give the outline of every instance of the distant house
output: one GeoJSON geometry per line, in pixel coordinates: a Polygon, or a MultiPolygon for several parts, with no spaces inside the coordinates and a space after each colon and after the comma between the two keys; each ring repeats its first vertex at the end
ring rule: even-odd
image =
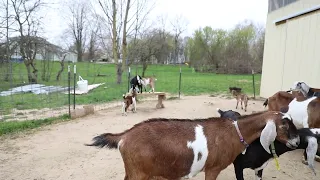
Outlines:
{"type": "MultiPolygon", "coordinates": [[[[59,46],[55,45],[40,37],[31,37],[34,39],[32,40],[37,46],[37,51],[35,57],[36,60],[43,60],[60,61],[59,55],[60,56],[62,56],[62,54],[66,53],[65,61],[76,62],[77,62],[77,54],[73,52],[68,51],[59,46]]],[[[23,61],[22,58],[19,45],[20,37],[13,37],[9,38],[9,44],[11,55],[11,60],[20,62],[23,61]]],[[[0,47],[1,49],[5,48],[6,44],[6,42],[2,43],[0,43],[0,47]]]]}

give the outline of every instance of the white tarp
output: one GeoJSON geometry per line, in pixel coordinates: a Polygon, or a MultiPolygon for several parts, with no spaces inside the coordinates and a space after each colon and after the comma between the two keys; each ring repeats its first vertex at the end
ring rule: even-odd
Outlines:
{"type": "MultiPolygon", "coordinates": [[[[54,86],[47,86],[40,84],[29,84],[31,85],[27,85],[13,88],[8,90],[9,91],[4,91],[0,92],[0,96],[7,96],[15,94],[24,93],[30,93],[30,92],[34,94],[48,94],[54,92],[68,91],[68,87],[54,86]]],[[[69,88],[72,89],[74,88],[69,88]]]]}

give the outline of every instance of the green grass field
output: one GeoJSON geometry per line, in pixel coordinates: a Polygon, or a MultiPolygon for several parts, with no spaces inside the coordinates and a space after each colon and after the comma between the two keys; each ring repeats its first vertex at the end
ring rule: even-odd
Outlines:
{"type": "MultiPolygon", "coordinates": [[[[57,123],[70,120],[68,115],[64,115],[59,117],[25,121],[3,121],[17,114],[13,109],[24,110],[31,109],[54,108],[60,107],[68,104],[68,95],[61,93],[54,93],[47,95],[37,95],[29,93],[6,96],[0,96],[0,115],[3,115],[2,123],[0,118],[0,136],[15,133],[22,131],[33,129],[51,124],[57,123]]],[[[88,104],[103,103],[122,99],[122,95],[127,91],[128,85],[128,72],[123,72],[123,81],[120,85],[116,84],[115,65],[111,64],[82,63],[76,63],[77,69],[77,75],[81,75],[84,79],[88,80],[88,84],[105,83],[105,84],[91,91],[85,95],[76,95],[76,104],[88,104]],[[105,76],[96,76],[99,74],[105,76]]],[[[181,79],[181,95],[188,95],[211,94],[228,93],[228,86],[234,86],[241,87],[244,92],[252,96],[253,92],[252,75],[232,75],[208,73],[197,73],[192,71],[192,68],[185,66],[181,66],[182,70],[181,79]]],[[[156,86],[156,91],[162,91],[167,92],[177,98],[179,91],[179,76],[180,66],[168,65],[150,65],[146,72],[146,77],[155,74],[157,79],[156,86]]],[[[50,81],[41,81],[42,71],[42,62],[38,60],[37,65],[39,71],[38,76],[38,83],[47,85],[68,87],[68,83],[67,62],[60,81],[56,81],[55,78],[60,67],[59,63],[56,62],[51,64],[50,73],[50,81]]],[[[13,82],[7,82],[3,81],[4,74],[1,74],[4,70],[0,68],[1,82],[0,87],[0,91],[8,90],[11,87],[16,87],[24,84],[27,80],[27,72],[24,64],[15,64],[13,67],[13,82]]],[[[256,96],[260,91],[260,74],[255,74],[255,84],[256,96]]],[[[131,69],[131,77],[137,74],[141,75],[142,67],[133,66],[131,69]]],[[[71,83],[73,87],[73,65],[70,63],[72,71],[71,83]]],[[[71,104],[73,99],[71,94],[71,104]]]]}
{"type": "MultiPolygon", "coordinates": [[[[85,95],[76,95],[76,104],[82,104],[103,103],[115,100],[121,100],[123,94],[127,91],[128,81],[128,72],[123,72],[123,81],[121,85],[116,84],[115,68],[115,64],[102,64],[82,62],[83,63],[76,63],[77,69],[77,75],[81,75],[84,79],[88,80],[88,84],[105,83],[105,84],[91,91],[85,95]],[[105,76],[96,76],[99,74],[105,76]]],[[[194,95],[220,93],[228,93],[228,86],[235,86],[243,88],[243,91],[250,95],[253,95],[252,75],[232,75],[208,73],[200,73],[192,72],[192,68],[182,65],[181,88],[181,95],[194,95]]],[[[68,105],[68,95],[60,93],[54,93],[47,95],[37,95],[29,93],[0,97],[0,110],[5,114],[9,114],[13,108],[21,110],[26,109],[35,109],[60,107],[64,105],[68,105]]],[[[156,91],[163,91],[174,95],[178,95],[179,89],[179,72],[180,66],[168,65],[150,65],[146,72],[147,76],[155,74],[157,79],[156,86],[156,91]]],[[[60,68],[59,63],[55,62],[51,64],[50,73],[52,78],[47,82],[41,80],[42,72],[42,62],[38,60],[37,65],[39,70],[38,77],[40,84],[67,87],[68,83],[67,69],[68,63],[65,64],[65,68],[60,81],[56,81],[55,78],[60,68]]],[[[23,85],[23,82],[27,82],[27,72],[24,64],[15,64],[13,67],[13,82],[4,82],[0,84],[0,91],[7,90],[12,86],[23,85]]],[[[255,74],[256,95],[260,93],[260,74],[255,74]]],[[[131,69],[131,77],[137,73],[141,74],[143,68],[134,66],[131,69]]],[[[72,78],[71,83],[73,87],[73,65],[71,64],[72,78]]]]}

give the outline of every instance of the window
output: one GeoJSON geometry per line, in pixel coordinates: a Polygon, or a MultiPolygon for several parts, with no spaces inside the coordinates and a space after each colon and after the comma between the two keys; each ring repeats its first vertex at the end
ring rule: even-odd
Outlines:
{"type": "Polygon", "coordinates": [[[268,13],[269,13],[280,8],[288,5],[294,2],[299,1],[297,0],[269,0],[268,5],[268,13]]]}

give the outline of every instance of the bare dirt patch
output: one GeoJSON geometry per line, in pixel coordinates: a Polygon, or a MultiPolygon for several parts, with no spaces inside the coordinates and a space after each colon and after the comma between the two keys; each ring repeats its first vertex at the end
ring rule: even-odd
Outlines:
{"type": "MultiPolygon", "coordinates": [[[[229,109],[235,110],[236,99],[224,99],[207,95],[192,97],[184,97],[180,100],[170,100],[164,101],[165,109],[155,109],[156,101],[139,102],[137,109],[137,113],[128,112],[128,116],[121,116],[121,107],[114,107],[99,111],[92,115],[76,120],[46,127],[41,130],[31,134],[12,139],[2,139],[0,142],[0,180],[32,180],[36,179],[49,180],[61,180],[82,179],[99,180],[112,179],[119,180],[124,178],[124,169],[122,160],[119,152],[115,150],[99,149],[85,146],[82,144],[90,142],[93,137],[101,133],[110,132],[120,132],[128,128],[137,123],[152,117],[164,117],[195,118],[213,116],[219,116],[215,109],[218,107],[224,110],[229,109]]],[[[307,166],[301,163],[302,150],[296,150],[280,156],[279,160],[281,171],[276,170],[274,161],[270,161],[264,172],[263,180],[280,179],[288,179],[305,180],[316,179],[307,166]]],[[[248,112],[246,113],[240,109],[237,111],[243,114],[264,110],[262,105],[263,101],[256,101],[250,100],[248,106],[248,112]]],[[[220,180],[235,179],[232,163],[229,167],[222,171],[218,178],[220,180]]],[[[247,180],[254,180],[254,171],[246,169],[244,173],[247,180]]],[[[193,180],[197,180],[204,179],[204,174],[202,173],[193,178],[193,180]]],[[[320,174],[320,164],[316,162],[316,172],[320,174]]]]}

